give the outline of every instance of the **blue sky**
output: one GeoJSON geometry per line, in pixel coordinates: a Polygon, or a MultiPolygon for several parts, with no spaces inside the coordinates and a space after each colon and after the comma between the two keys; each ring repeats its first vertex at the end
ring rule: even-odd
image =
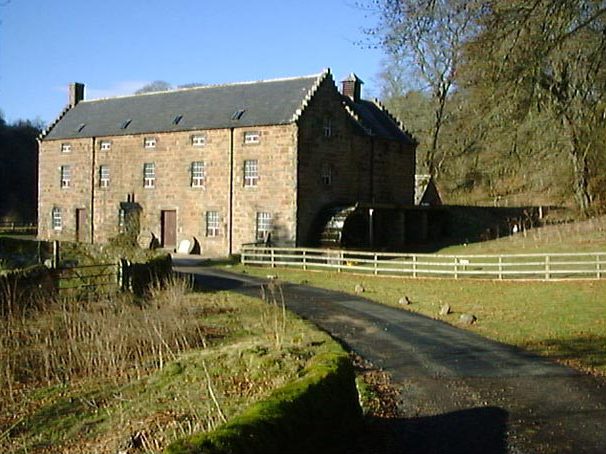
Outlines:
{"type": "Polygon", "coordinates": [[[86,99],[127,94],[154,80],[163,80],[175,85],[194,83],[214,84],[314,74],[329,66],[337,82],[353,71],[365,81],[364,96],[368,98],[378,94],[376,78],[383,57],[380,51],[355,44],[365,39],[362,29],[373,25],[373,19],[351,0],[17,0],[0,0],[0,109],[8,121],[39,118],[45,122],[52,121],[67,102],[67,85],[73,81],[86,83],[86,99]]]}

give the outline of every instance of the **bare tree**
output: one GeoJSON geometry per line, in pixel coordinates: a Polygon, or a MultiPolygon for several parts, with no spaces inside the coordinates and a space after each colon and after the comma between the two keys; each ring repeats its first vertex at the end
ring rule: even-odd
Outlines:
{"type": "Polygon", "coordinates": [[[373,0],[372,5],[379,18],[377,26],[367,32],[387,52],[391,60],[401,68],[409,68],[408,75],[405,81],[409,89],[429,92],[433,106],[433,119],[429,143],[423,159],[422,165],[427,172],[435,176],[438,170],[438,151],[440,147],[440,134],[447,117],[447,104],[450,96],[455,87],[455,77],[461,58],[464,43],[474,32],[478,8],[474,2],[459,0],[373,0]]]}
{"type": "Polygon", "coordinates": [[[136,91],[135,90],[135,94],[141,94],[146,93],[163,91],[167,91],[172,89],[172,85],[165,81],[160,80],[156,80],[145,85],[136,91]]]}

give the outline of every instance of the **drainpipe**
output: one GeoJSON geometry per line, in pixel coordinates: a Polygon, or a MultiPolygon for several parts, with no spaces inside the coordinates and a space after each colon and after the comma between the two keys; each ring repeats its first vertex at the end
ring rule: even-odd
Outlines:
{"type": "Polygon", "coordinates": [[[90,243],[94,245],[94,224],[95,202],[95,178],[96,156],[96,138],[92,136],[92,153],[91,184],[91,188],[90,195],[91,193],[90,208],[90,243]]]}
{"type": "Polygon", "coordinates": [[[234,193],[233,195],[234,187],[234,127],[230,128],[229,155],[229,163],[230,167],[229,180],[228,213],[228,255],[231,256],[233,252],[232,242],[233,240],[233,203],[234,193]]]}

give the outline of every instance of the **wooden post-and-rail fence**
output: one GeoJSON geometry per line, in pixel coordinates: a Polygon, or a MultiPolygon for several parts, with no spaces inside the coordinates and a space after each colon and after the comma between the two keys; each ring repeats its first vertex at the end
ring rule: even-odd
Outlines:
{"type": "Polygon", "coordinates": [[[340,272],[352,272],[388,276],[461,278],[546,280],[561,279],[601,279],[606,277],[606,252],[580,253],[464,255],[444,254],[415,254],[351,251],[326,249],[265,247],[259,246],[243,246],[241,253],[241,261],[243,265],[277,266],[319,270],[323,269],[340,272]]]}

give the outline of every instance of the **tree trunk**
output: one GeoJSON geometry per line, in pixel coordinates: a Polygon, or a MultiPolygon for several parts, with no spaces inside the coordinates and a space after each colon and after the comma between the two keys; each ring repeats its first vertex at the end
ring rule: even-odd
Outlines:
{"type": "Polygon", "coordinates": [[[438,177],[437,173],[438,167],[436,164],[436,159],[440,132],[444,119],[444,113],[446,100],[445,96],[440,96],[438,99],[438,105],[435,111],[435,119],[430,149],[427,152],[425,160],[425,166],[428,174],[435,178],[438,177]]]}
{"type": "Polygon", "coordinates": [[[589,190],[589,168],[586,153],[574,147],[570,149],[569,154],[572,162],[573,172],[573,186],[575,199],[579,210],[583,216],[588,216],[591,203],[591,196],[589,190]]]}
{"type": "Polygon", "coordinates": [[[580,135],[575,127],[575,124],[568,115],[564,115],[564,123],[567,127],[570,144],[568,154],[571,160],[573,175],[573,188],[575,201],[580,212],[584,216],[588,216],[591,204],[591,196],[589,190],[589,165],[587,157],[588,144],[584,150],[582,143],[579,139],[580,135]]]}

